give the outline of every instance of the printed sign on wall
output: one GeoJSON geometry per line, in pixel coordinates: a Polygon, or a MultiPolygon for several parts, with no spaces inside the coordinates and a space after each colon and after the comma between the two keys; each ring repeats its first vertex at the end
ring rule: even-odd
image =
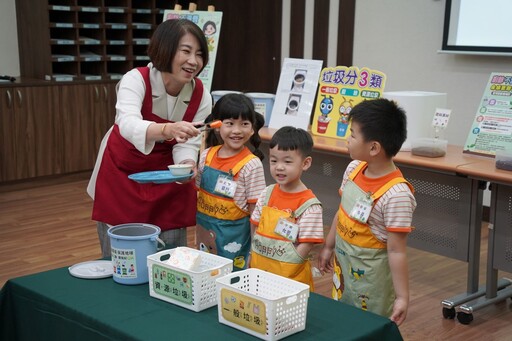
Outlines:
{"type": "Polygon", "coordinates": [[[283,64],[270,120],[269,127],[277,129],[290,125],[307,130],[308,128],[314,103],[316,90],[318,85],[318,79],[322,66],[322,60],[312,60],[285,58],[283,64]]]}
{"type": "Polygon", "coordinates": [[[495,72],[491,74],[483,95],[464,147],[464,152],[490,156],[496,155],[496,151],[512,150],[512,73],[505,73],[495,72]]]}
{"type": "Polygon", "coordinates": [[[324,68],[321,73],[319,83],[315,111],[313,119],[311,132],[315,135],[319,135],[344,139],[348,137],[350,131],[348,120],[348,116],[352,108],[362,100],[380,98],[384,90],[386,75],[379,71],[366,68],[359,69],[355,66],[348,67],[342,66],[338,66],[334,68],[324,68]]]}

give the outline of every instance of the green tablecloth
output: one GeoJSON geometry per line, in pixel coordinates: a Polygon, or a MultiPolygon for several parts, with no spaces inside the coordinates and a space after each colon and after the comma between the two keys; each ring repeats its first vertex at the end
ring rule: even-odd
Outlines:
{"type": "MultiPolygon", "coordinates": [[[[0,292],[0,339],[5,340],[136,340],[207,340],[228,340],[257,339],[241,331],[219,323],[216,306],[197,313],[175,305],[150,297],[148,285],[127,286],[114,282],[112,278],[90,280],[76,278],[70,275],[67,267],[9,280],[0,292]]],[[[387,319],[374,314],[362,311],[316,294],[311,294],[309,299],[306,326],[304,331],[292,335],[286,340],[403,340],[396,325],[387,319]]]]}

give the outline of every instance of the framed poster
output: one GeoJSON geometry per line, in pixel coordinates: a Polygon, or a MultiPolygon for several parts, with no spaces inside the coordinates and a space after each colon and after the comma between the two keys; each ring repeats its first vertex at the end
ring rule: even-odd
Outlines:
{"type": "Polygon", "coordinates": [[[222,17],[222,12],[214,11],[193,11],[193,12],[182,10],[164,10],[163,21],[171,19],[175,19],[179,18],[183,19],[187,19],[197,24],[203,31],[207,40],[209,53],[209,62],[198,77],[203,83],[206,88],[210,91],[213,77],[213,73],[215,64],[218,42],[220,34],[222,17]]]}
{"type": "Polygon", "coordinates": [[[486,86],[475,117],[469,132],[463,151],[465,153],[472,153],[487,156],[494,156],[497,151],[507,150],[512,151],[512,73],[493,72],[490,76],[489,80],[486,86]]]}
{"type": "Polygon", "coordinates": [[[324,68],[321,73],[316,105],[311,132],[315,135],[325,136],[344,139],[348,136],[350,131],[348,120],[348,116],[352,108],[360,102],[366,99],[371,99],[380,98],[383,93],[386,79],[386,75],[379,71],[366,68],[359,69],[355,66],[348,67],[342,66],[338,66],[334,68],[324,68]]]}
{"type": "Polygon", "coordinates": [[[283,64],[271,116],[270,120],[269,127],[277,129],[289,125],[307,130],[309,125],[311,115],[314,103],[316,90],[318,85],[318,79],[323,63],[321,60],[312,60],[285,58],[283,64]]]}

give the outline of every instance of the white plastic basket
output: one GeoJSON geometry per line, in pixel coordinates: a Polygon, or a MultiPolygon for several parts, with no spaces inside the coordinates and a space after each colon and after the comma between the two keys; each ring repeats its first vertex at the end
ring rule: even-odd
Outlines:
{"type": "Polygon", "coordinates": [[[186,248],[193,252],[198,252],[200,255],[200,264],[195,271],[182,269],[165,263],[165,260],[169,259],[175,249],[164,250],[147,257],[147,262],[149,277],[149,284],[150,296],[166,301],[193,311],[198,312],[213,306],[217,304],[216,285],[216,279],[232,272],[233,261],[223,257],[190,248],[186,248]]]}
{"type": "Polygon", "coordinates": [[[299,282],[261,270],[254,268],[232,273],[217,279],[218,312],[219,322],[240,330],[264,340],[278,340],[305,329],[309,294],[309,286],[299,282]]]}

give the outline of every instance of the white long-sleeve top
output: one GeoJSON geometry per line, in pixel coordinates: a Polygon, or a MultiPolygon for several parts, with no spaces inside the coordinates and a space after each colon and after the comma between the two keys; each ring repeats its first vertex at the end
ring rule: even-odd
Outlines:
{"type": "MultiPolygon", "coordinates": [[[[146,88],[143,78],[138,69],[133,69],[125,74],[117,86],[117,95],[115,123],[119,126],[121,135],[128,141],[133,144],[136,149],[145,155],[150,154],[155,145],[155,141],[146,141],[146,133],[148,126],[154,122],[143,119],[141,110],[146,88]]],[[[186,84],[177,97],[167,94],[160,72],[149,62],[150,74],[150,79],[153,103],[153,113],[164,119],[176,122],[182,120],[189,103],[193,90],[194,83],[186,84]]],[[[173,146],[173,159],[176,164],[188,159],[197,161],[199,149],[201,144],[201,135],[189,140],[185,143],[179,143],[173,146]]],[[[112,127],[106,134],[102,140],[94,169],[87,188],[88,194],[94,199],[96,180],[108,139],[112,130],[112,127]]],[[[193,122],[203,121],[211,113],[212,101],[209,91],[205,87],[201,102],[193,122]]]]}

